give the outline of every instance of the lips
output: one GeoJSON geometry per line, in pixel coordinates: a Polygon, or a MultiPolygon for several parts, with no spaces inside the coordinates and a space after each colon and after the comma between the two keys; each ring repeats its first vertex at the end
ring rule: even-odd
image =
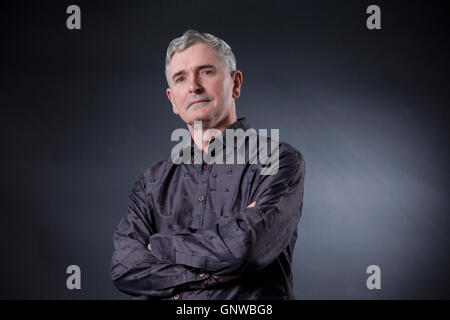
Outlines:
{"type": "Polygon", "coordinates": [[[193,105],[197,103],[204,102],[208,102],[211,100],[205,99],[199,99],[201,100],[197,100],[190,103],[188,107],[189,108],[193,105]]]}

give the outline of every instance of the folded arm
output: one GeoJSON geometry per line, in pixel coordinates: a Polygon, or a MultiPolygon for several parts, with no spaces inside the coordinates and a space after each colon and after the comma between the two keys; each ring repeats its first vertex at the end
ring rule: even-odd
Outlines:
{"type": "Polygon", "coordinates": [[[151,236],[150,240],[152,251],[159,260],[166,256],[170,262],[191,267],[218,275],[240,275],[247,272],[255,272],[261,270],[276,259],[276,258],[288,244],[297,227],[302,212],[303,189],[305,170],[304,160],[300,153],[291,151],[280,154],[278,174],[272,175],[258,175],[256,191],[250,201],[257,201],[256,207],[248,207],[239,212],[232,213],[234,219],[222,225],[217,224],[214,229],[198,229],[187,232],[176,232],[158,233],[151,236]]]}
{"type": "Polygon", "coordinates": [[[149,220],[148,207],[145,200],[145,188],[142,176],[135,184],[129,197],[130,201],[126,215],[121,221],[114,233],[114,249],[110,267],[110,272],[114,285],[121,291],[134,296],[144,296],[156,298],[166,298],[171,296],[177,291],[187,284],[193,287],[202,285],[202,281],[208,278],[209,274],[203,274],[193,268],[162,259],[157,259],[148,247],[150,235],[154,234],[154,231],[149,220]]]}

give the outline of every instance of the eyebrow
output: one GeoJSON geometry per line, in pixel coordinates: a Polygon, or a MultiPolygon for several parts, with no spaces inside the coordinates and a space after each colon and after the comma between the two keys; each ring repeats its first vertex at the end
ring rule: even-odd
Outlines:
{"type": "MultiPolygon", "coordinates": [[[[202,65],[195,68],[197,72],[198,71],[204,69],[211,68],[215,70],[217,70],[217,69],[214,65],[208,64],[204,65],[202,65]]],[[[186,70],[182,70],[177,72],[172,76],[172,80],[173,80],[180,75],[187,73],[184,71],[186,70]]]]}

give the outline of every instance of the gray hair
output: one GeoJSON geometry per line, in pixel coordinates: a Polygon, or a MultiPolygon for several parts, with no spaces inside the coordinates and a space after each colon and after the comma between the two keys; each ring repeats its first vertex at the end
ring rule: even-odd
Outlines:
{"type": "Polygon", "coordinates": [[[168,71],[169,65],[174,54],[184,50],[195,44],[200,43],[204,43],[208,44],[217,51],[217,52],[222,59],[225,65],[230,73],[236,71],[236,60],[230,46],[226,42],[219,38],[215,36],[208,33],[201,33],[195,30],[189,29],[180,37],[173,39],[169,44],[167,51],[165,63],[165,72],[167,81],[170,87],[168,71]]]}

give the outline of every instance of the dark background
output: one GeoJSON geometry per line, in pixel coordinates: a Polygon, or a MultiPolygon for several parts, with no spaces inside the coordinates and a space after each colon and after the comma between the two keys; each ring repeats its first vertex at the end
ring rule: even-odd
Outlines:
{"type": "Polygon", "coordinates": [[[449,70],[448,11],[443,2],[379,1],[273,1],[240,1],[38,1],[1,1],[1,63],[0,67],[1,187],[0,298],[77,299],[128,299],[113,287],[109,275],[113,231],[125,212],[132,184],[149,164],[170,154],[170,133],[185,124],[173,114],[165,93],[164,58],[168,42],[190,28],[214,34],[231,45],[244,76],[241,98],[237,102],[238,117],[246,117],[255,128],[280,128],[280,138],[302,151],[306,161],[306,174],[303,211],[294,258],[295,295],[299,299],[413,299],[450,298],[449,260],[449,133],[448,128],[449,70]],[[80,5],[82,30],[73,31],[66,29],[66,8],[72,4],[80,5]],[[65,269],[72,264],[81,266],[81,290],[67,290],[65,269]],[[366,8],[371,4],[380,5],[382,30],[366,29],[366,8]],[[381,267],[381,290],[368,290],[366,268],[373,263],[381,267]]]}

